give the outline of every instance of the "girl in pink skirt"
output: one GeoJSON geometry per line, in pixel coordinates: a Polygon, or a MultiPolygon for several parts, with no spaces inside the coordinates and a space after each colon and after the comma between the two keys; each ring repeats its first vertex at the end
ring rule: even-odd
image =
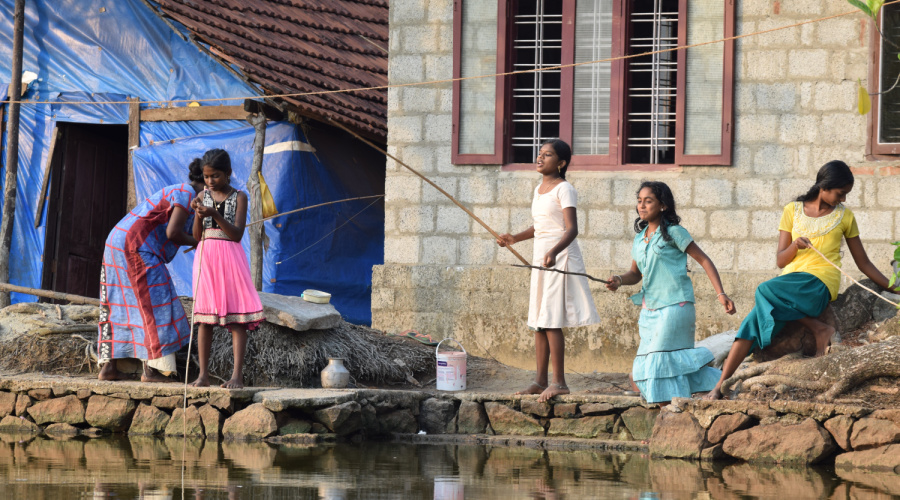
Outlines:
{"type": "Polygon", "coordinates": [[[205,152],[201,161],[206,188],[190,203],[197,215],[194,220],[193,236],[200,241],[194,260],[193,274],[194,302],[194,321],[200,324],[198,333],[199,377],[191,384],[198,387],[209,386],[208,365],[214,325],[226,326],[232,333],[234,368],[231,379],[220,386],[226,388],[243,388],[242,372],[247,342],[247,330],[255,330],[264,319],[261,302],[252,280],[246,255],[240,243],[245,229],[248,199],[246,194],[233,188],[229,183],[232,171],[229,154],[220,148],[205,152]]]}

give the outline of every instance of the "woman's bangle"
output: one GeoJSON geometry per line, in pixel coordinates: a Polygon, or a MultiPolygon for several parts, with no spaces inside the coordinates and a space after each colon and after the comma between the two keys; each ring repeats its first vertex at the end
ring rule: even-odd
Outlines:
{"type": "Polygon", "coordinates": [[[721,293],[717,294],[717,298],[719,296],[726,295],[727,297],[727,293],[723,292],[722,291],[721,293]]]}
{"type": "Polygon", "coordinates": [[[612,277],[617,278],[618,278],[618,282],[619,286],[622,286],[623,281],[621,276],[619,275],[615,275],[612,277]]]}

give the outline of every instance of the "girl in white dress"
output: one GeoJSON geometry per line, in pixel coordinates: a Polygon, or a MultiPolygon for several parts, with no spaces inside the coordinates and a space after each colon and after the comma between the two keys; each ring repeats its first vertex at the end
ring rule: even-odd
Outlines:
{"type": "MultiPolygon", "coordinates": [[[[537,373],[535,382],[516,394],[540,394],[539,401],[543,402],[557,395],[570,393],[565,381],[564,352],[565,345],[562,328],[583,326],[598,323],[599,319],[586,277],[539,270],[532,270],[528,326],[535,331],[537,373]],[[552,362],[553,381],[548,380],[548,362],[552,362]]],[[[502,248],[534,237],[533,265],[580,273],[585,273],[584,261],[576,237],[578,233],[576,210],[576,192],[573,186],[564,179],[571,157],[571,148],[562,140],[556,139],[543,143],[536,161],[536,170],[543,175],[542,182],[535,190],[532,206],[533,226],[515,235],[504,234],[496,241],[502,248]]]]}

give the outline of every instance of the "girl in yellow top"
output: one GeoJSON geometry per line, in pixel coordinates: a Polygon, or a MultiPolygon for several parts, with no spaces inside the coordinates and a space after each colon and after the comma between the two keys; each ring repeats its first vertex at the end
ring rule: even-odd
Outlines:
{"type": "Polygon", "coordinates": [[[753,347],[765,348],[788,321],[797,320],[812,331],[816,340],[816,357],[822,356],[834,332],[834,328],[816,319],[830,302],[837,298],[841,276],[840,271],[824,260],[809,246],[817,249],[836,265],[841,266],[840,249],[842,238],[846,239],[848,248],[859,270],[882,288],[888,288],[888,280],[869,259],[860,240],[858,227],[852,211],[842,204],[853,187],[854,179],[851,170],[844,162],[836,160],[827,163],[819,170],[815,183],[808,192],[785,206],[779,226],[779,239],[776,257],[777,266],[784,269],[781,275],[760,285],[755,292],[755,306],[742,323],[724,365],[720,380],[706,398],[721,399],[721,384],[731,376],[753,347]]]}

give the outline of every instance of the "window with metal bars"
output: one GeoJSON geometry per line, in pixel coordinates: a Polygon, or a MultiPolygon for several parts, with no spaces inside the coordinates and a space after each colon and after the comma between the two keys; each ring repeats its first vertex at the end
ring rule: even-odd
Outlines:
{"type": "Polygon", "coordinates": [[[570,143],[573,150],[572,169],[615,170],[625,166],[630,170],[657,170],[679,165],[730,165],[732,152],[733,40],[675,52],[666,49],[730,37],[734,32],[734,0],[496,0],[454,0],[454,77],[548,68],[553,69],[494,78],[457,81],[453,87],[453,164],[501,164],[507,170],[530,168],[542,141],[558,137],[570,143]],[[487,36],[483,27],[496,24],[496,36],[487,36]],[[631,54],[644,54],[634,58],[622,59],[631,54]],[[487,56],[493,43],[497,48],[487,56]],[[473,103],[493,103],[490,107],[473,103]]]}
{"type": "MultiPolygon", "coordinates": [[[[869,114],[868,120],[869,136],[867,152],[871,159],[878,159],[877,155],[884,155],[891,159],[896,159],[896,155],[900,155],[900,84],[896,84],[900,76],[900,62],[898,56],[900,49],[889,43],[884,43],[877,30],[871,30],[872,34],[870,40],[873,46],[877,48],[874,59],[870,65],[869,90],[872,94],[872,110],[869,114]]],[[[890,40],[897,40],[900,29],[900,4],[890,4],[882,7],[879,14],[880,31],[890,40]]]]}

